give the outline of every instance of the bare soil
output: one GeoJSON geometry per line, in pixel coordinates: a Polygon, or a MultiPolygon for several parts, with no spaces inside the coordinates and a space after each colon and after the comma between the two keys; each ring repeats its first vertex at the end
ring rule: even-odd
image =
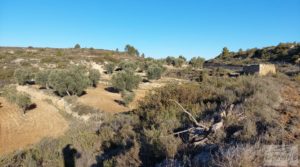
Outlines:
{"type": "Polygon", "coordinates": [[[0,156],[17,150],[22,149],[32,144],[39,142],[42,138],[47,137],[51,137],[55,138],[63,134],[68,128],[68,122],[63,118],[55,107],[49,104],[43,100],[38,98],[32,97],[32,101],[36,104],[36,108],[30,110],[25,114],[15,105],[8,102],[0,96],[0,156]]]}
{"type": "Polygon", "coordinates": [[[105,112],[125,112],[135,108],[138,106],[138,101],[143,99],[147,93],[149,91],[153,89],[153,88],[160,87],[166,84],[166,83],[173,82],[176,80],[174,79],[166,78],[162,78],[162,79],[155,81],[143,83],[140,84],[138,89],[134,90],[134,91],[136,95],[134,100],[130,103],[128,107],[125,107],[122,103],[121,104],[122,100],[120,93],[116,92],[109,91],[110,85],[108,84],[103,83],[99,83],[97,87],[95,88],[88,88],[85,95],[81,96],[78,100],[82,103],[93,107],[105,112]]]}

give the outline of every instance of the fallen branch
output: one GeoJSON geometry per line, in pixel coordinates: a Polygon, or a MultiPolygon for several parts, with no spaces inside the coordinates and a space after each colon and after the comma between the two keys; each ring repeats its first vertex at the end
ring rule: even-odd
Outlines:
{"type": "Polygon", "coordinates": [[[206,126],[198,122],[192,115],[192,114],[187,111],[181,104],[174,100],[170,100],[176,103],[183,111],[184,112],[185,112],[196,125],[205,129],[206,130],[210,129],[206,126]]]}
{"type": "Polygon", "coordinates": [[[196,128],[194,127],[190,128],[188,128],[188,129],[177,132],[176,132],[171,135],[178,135],[182,133],[188,132],[196,128]]]}

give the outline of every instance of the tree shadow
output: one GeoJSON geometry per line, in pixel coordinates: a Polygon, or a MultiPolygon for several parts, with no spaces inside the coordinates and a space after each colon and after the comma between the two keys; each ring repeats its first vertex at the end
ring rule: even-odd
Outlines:
{"type": "Polygon", "coordinates": [[[119,100],[116,100],[115,98],[114,102],[119,103],[117,104],[125,106],[125,103],[123,101],[119,100]]]}
{"type": "Polygon", "coordinates": [[[36,108],[38,106],[34,103],[30,105],[27,109],[27,110],[31,110],[36,108]]]}
{"type": "Polygon", "coordinates": [[[150,81],[149,80],[144,78],[142,81],[144,83],[149,83],[150,81]]]}
{"type": "Polygon", "coordinates": [[[106,87],[105,90],[112,93],[119,93],[119,90],[113,87],[106,87]]]}
{"type": "Polygon", "coordinates": [[[76,149],[71,147],[71,144],[67,144],[62,150],[64,161],[64,167],[75,167],[75,159],[77,159],[81,157],[81,155],[76,149]]]}

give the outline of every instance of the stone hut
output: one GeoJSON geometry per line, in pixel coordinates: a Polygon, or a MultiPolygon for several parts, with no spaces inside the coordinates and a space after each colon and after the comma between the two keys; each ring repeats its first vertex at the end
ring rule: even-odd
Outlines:
{"type": "Polygon", "coordinates": [[[274,64],[254,64],[256,65],[252,65],[244,66],[243,69],[243,73],[246,74],[257,74],[261,76],[264,76],[270,73],[270,74],[274,74],[276,73],[276,69],[274,64]]]}

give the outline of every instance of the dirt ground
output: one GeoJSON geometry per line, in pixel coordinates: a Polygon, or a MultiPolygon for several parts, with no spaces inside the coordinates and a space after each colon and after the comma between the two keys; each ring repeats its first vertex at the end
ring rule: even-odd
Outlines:
{"type": "MultiPolygon", "coordinates": [[[[22,149],[30,145],[38,142],[45,137],[52,137],[54,138],[64,134],[64,133],[68,128],[68,123],[60,113],[56,107],[62,109],[63,105],[60,103],[61,99],[55,96],[49,95],[38,89],[33,86],[17,86],[17,90],[30,94],[32,101],[36,104],[36,108],[30,110],[24,115],[16,105],[7,102],[4,98],[0,97],[0,156],[10,152],[22,149]],[[53,104],[46,103],[45,99],[51,100],[53,104]]],[[[143,83],[140,84],[138,89],[133,91],[137,94],[134,100],[127,108],[120,103],[122,100],[120,93],[112,92],[106,89],[110,87],[110,85],[106,83],[99,83],[97,88],[88,88],[85,94],[77,99],[84,104],[100,109],[100,111],[109,112],[124,112],[137,107],[138,103],[146,94],[150,90],[157,87],[160,87],[170,82],[177,82],[177,79],[165,78],[160,79],[160,80],[143,83]]]]}
{"type": "Polygon", "coordinates": [[[130,105],[129,103],[129,107],[126,107],[120,103],[122,100],[120,93],[114,92],[107,90],[110,86],[106,84],[102,83],[98,84],[97,88],[88,88],[85,95],[81,96],[78,100],[82,103],[93,107],[105,112],[124,112],[134,108],[137,107],[138,101],[142,99],[146,94],[147,91],[150,90],[155,87],[161,86],[163,84],[151,83],[142,83],[137,90],[134,91],[136,95],[134,100],[130,105]]]}
{"type": "Polygon", "coordinates": [[[123,112],[128,111],[137,107],[138,103],[138,101],[143,99],[149,90],[151,90],[154,88],[160,87],[166,84],[167,83],[173,82],[177,79],[166,78],[162,78],[162,79],[155,81],[140,83],[139,88],[135,90],[134,91],[136,95],[134,101],[129,104],[129,107],[126,107],[119,103],[122,99],[120,93],[112,92],[105,90],[111,86],[109,84],[101,83],[98,84],[97,88],[88,88],[85,95],[81,96],[79,99],[80,102],[87,105],[91,106],[105,112],[123,112]]]}
{"type": "Polygon", "coordinates": [[[24,115],[17,106],[8,102],[0,96],[0,156],[10,152],[22,149],[25,147],[38,142],[45,137],[51,137],[55,138],[63,134],[68,128],[68,123],[60,114],[56,108],[44,101],[33,97],[32,100],[36,105],[36,108],[29,111],[24,115]]]}

